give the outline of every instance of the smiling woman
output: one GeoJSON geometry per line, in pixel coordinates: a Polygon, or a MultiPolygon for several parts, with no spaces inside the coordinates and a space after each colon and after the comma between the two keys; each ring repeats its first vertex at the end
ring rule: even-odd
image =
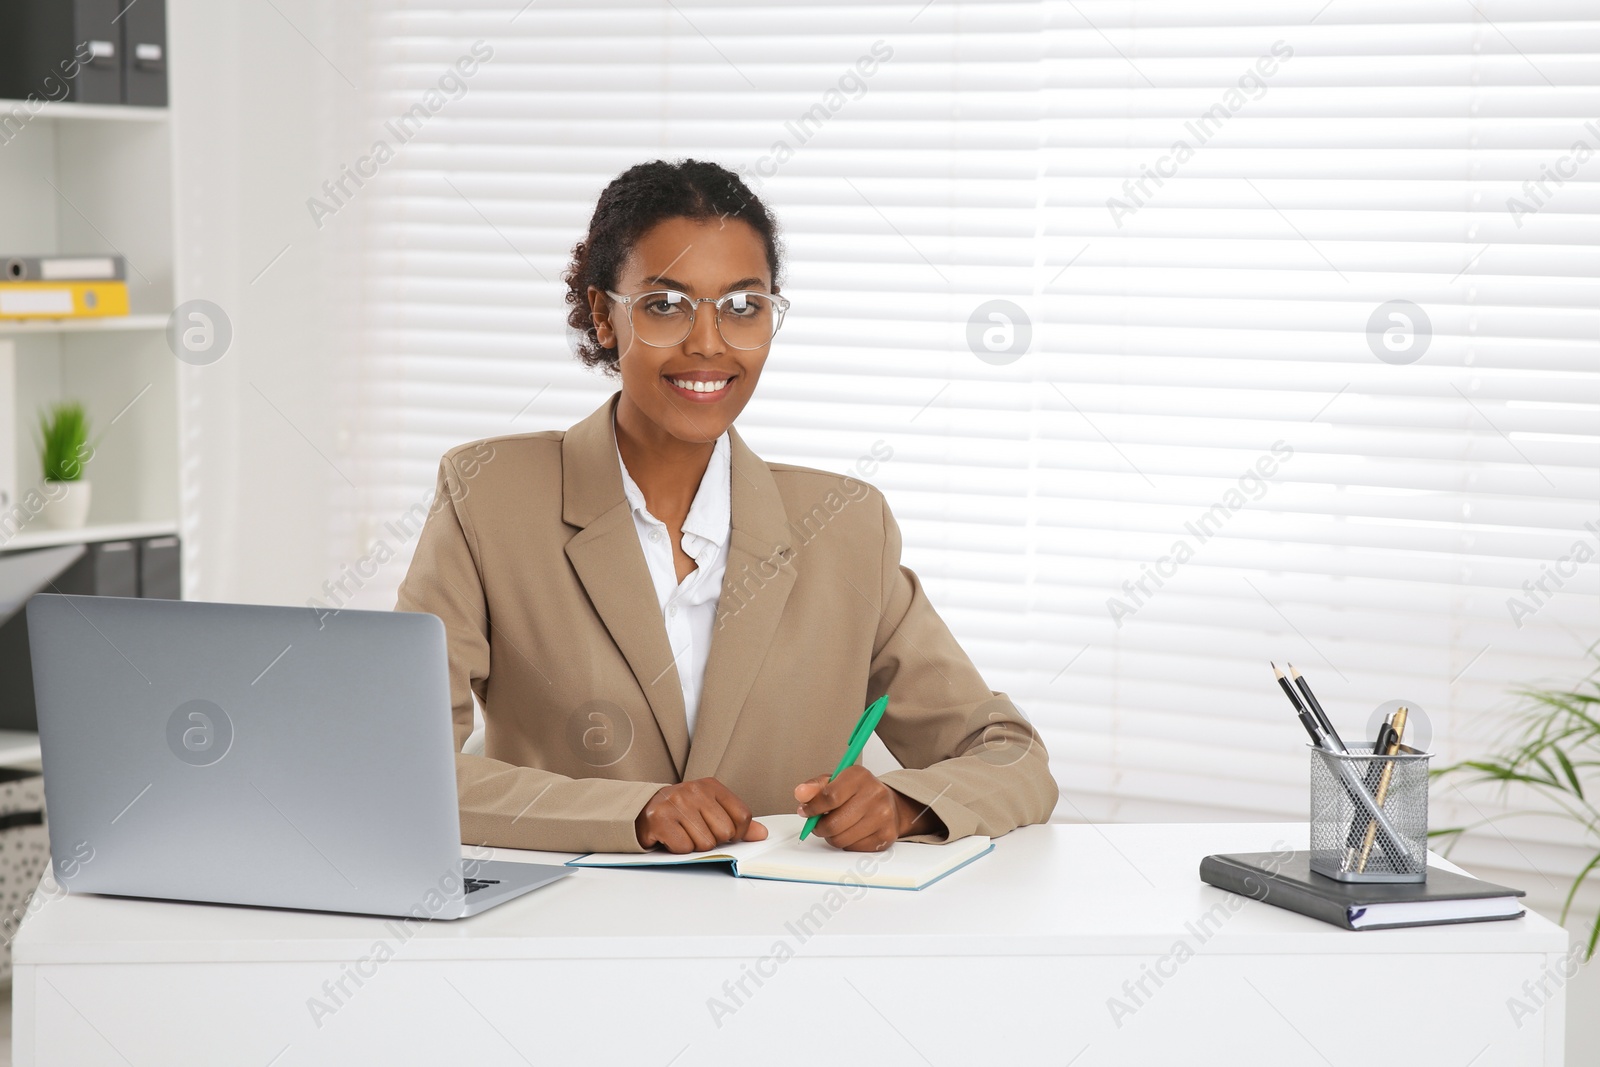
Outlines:
{"type": "Polygon", "coordinates": [[[435,507],[420,537],[397,607],[440,615],[449,636],[452,703],[458,751],[473,728],[473,695],[484,705],[484,755],[457,753],[463,841],[509,847],[585,851],[700,850],[767,835],[754,816],[788,812],[820,816],[815,832],[838,849],[878,852],[898,840],[941,842],[973,834],[995,835],[1048,818],[1058,795],[1039,736],[1006,696],[989,689],[900,559],[901,535],[880,491],[851,476],[761,460],[732,426],[751,398],[790,302],[779,293],[781,259],[774,218],[737,175],[713,163],[691,160],[633,166],[605,188],[564,279],[580,359],[621,382],[621,389],[576,426],[459,445],[442,459],[435,507]],[[876,733],[903,766],[878,776],[857,765],[828,778],[864,705],[887,693],[889,705],[876,733]],[[807,522],[826,506],[829,521],[814,531],[807,522]],[[488,447],[492,461],[466,465],[488,447]]]}
{"type": "MultiPolygon", "coordinates": [[[[602,193],[591,220],[588,237],[575,246],[568,279],[569,324],[582,335],[578,355],[586,363],[623,378],[617,416],[619,446],[631,472],[650,462],[642,452],[681,451],[678,441],[709,445],[733,423],[753,394],[787,300],[777,295],[782,260],[774,218],[737,176],[713,163],[689,160],[675,166],[659,161],[630,167],[602,193]],[[754,310],[753,323],[737,318],[754,310]]],[[[696,472],[691,483],[680,478],[674,494],[685,512],[700,478],[696,472]]],[[[668,468],[690,473],[674,461],[668,468]]]]}

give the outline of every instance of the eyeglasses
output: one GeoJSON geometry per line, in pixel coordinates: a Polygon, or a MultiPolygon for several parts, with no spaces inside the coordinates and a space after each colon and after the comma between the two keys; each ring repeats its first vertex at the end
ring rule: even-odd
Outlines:
{"type": "Polygon", "coordinates": [[[734,291],[717,298],[692,298],[677,290],[659,289],[627,296],[607,291],[607,295],[625,306],[635,337],[653,347],[671,347],[680,344],[692,331],[698,305],[708,303],[713,305],[718,333],[730,347],[746,350],[758,349],[770,342],[781,324],[790,302],[782,296],[753,290],[734,291]]]}

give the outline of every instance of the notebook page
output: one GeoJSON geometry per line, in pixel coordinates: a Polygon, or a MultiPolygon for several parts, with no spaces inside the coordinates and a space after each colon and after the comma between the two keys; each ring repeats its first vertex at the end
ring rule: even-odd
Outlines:
{"type": "Polygon", "coordinates": [[[769,837],[762,841],[743,841],[720,846],[710,850],[680,854],[674,854],[661,849],[640,853],[591,853],[568,862],[572,866],[663,866],[709,862],[746,861],[755,857],[769,847],[774,839],[786,832],[792,837],[797,835],[804,820],[795,815],[758,816],[757,821],[768,827],[769,837]],[[785,820],[792,820],[794,824],[791,830],[785,820]]]}
{"type": "MultiPolygon", "coordinates": [[[[792,833],[772,841],[754,857],[741,859],[736,868],[742,876],[909,888],[921,886],[991,848],[990,838],[976,834],[947,844],[899,842],[880,853],[840,851],[815,834],[804,841],[798,841],[798,824],[792,833]]],[[[780,816],[772,818],[791,818],[802,824],[798,816],[780,816]]]]}
{"type": "Polygon", "coordinates": [[[1518,897],[1499,897],[1495,898],[1479,898],[1388,902],[1350,909],[1352,928],[1359,930],[1368,926],[1411,922],[1416,923],[1442,923],[1492,918],[1517,917],[1525,910],[1518,897]]]}

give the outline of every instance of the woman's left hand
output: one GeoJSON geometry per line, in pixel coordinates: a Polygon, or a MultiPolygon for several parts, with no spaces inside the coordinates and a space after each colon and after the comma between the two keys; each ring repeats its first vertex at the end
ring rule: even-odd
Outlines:
{"type": "Polygon", "coordinates": [[[797,812],[803,816],[822,815],[813,832],[837,848],[853,851],[882,851],[903,836],[933,832],[941,824],[929,808],[918,804],[890,787],[858,763],[849,767],[831,782],[825,774],[797,785],[793,793],[800,804],[797,812]]]}

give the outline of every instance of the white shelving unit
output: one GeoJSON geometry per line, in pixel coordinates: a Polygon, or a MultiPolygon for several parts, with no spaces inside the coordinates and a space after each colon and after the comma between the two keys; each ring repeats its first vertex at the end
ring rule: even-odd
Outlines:
{"type": "MultiPolygon", "coordinates": [[[[176,533],[179,497],[178,362],[166,345],[165,328],[174,303],[173,153],[168,109],[50,102],[36,112],[23,104],[28,122],[7,127],[0,158],[0,255],[118,254],[126,258],[131,314],[108,318],[0,322],[0,554],[91,541],[152,537],[176,533]],[[87,408],[94,451],[85,472],[93,488],[87,527],[53,530],[36,510],[19,506],[25,494],[40,485],[41,473],[33,437],[40,409],[60,400],[78,400],[87,408]]],[[[0,729],[0,767],[39,771],[42,753],[37,732],[0,729]]],[[[15,114],[14,101],[0,101],[0,113],[15,114]]],[[[0,967],[8,968],[9,951],[0,946],[0,967]]],[[[0,702],[8,698],[9,677],[0,688],[0,702]]]]}
{"type": "Polygon", "coordinates": [[[141,331],[165,330],[168,316],[156,314],[60,320],[0,320],[0,336],[16,334],[141,331]]]}
{"type": "Polygon", "coordinates": [[[4,550],[13,551],[101,541],[141,539],[175,534],[179,531],[176,522],[146,522],[91,524],[83,527],[61,530],[35,525],[18,534],[4,544],[4,550]]]}
{"type": "MultiPolygon", "coordinates": [[[[91,104],[56,101],[46,101],[33,116],[34,120],[47,119],[52,121],[81,119],[86,120],[106,120],[120,122],[167,122],[170,109],[163,107],[142,107],[106,104],[91,104]]],[[[0,99],[0,111],[9,113],[16,109],[27,113],[34,106],[32,102],[12,99],[0,99]]]]}
{"type": "Polygon", "coordinates": [[[0,255],[119,254],[127,260],[131,310],[128,316],[100,319],[0,321],[0,455],[0,490],[10,494],[0,512],[10,510],[41,481],[34,436],[40,410],[59,400],[78,400],[87,407],[96,452],[85,470],[92,487],[91,530],[63,533],[49,529],[38,515],[27,514],[20,532],[0,537],[0,551],[82,540],[105,530],[137,529],[168,533],[176,529],[178,509],[178,362],[166,346],[165,329],[173,304],[174,251],[172,149],[168,109],[49,102],[10,135],[0,155],[0,255]]]}

